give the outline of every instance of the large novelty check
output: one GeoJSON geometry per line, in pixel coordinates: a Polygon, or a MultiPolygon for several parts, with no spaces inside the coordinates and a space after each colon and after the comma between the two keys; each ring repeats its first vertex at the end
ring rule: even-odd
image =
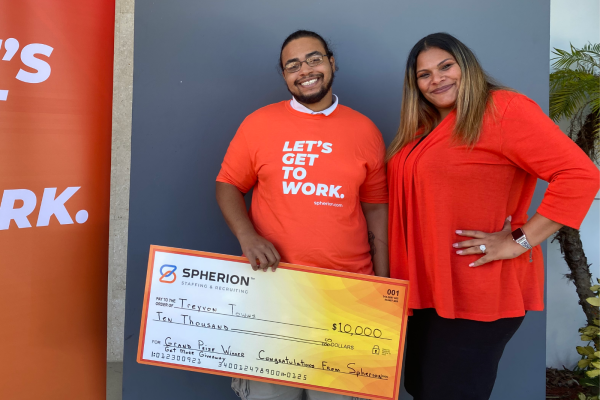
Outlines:
{"type": "Polygon", "coordinates": [[[403,281],[281,263],[276,272],[252,271],[246,258],[156,246],[151,245],[137,362],[153,365],[256,380],[372,399],[397,399],[402,361],[407,313],[408,283],[403,281]]]}

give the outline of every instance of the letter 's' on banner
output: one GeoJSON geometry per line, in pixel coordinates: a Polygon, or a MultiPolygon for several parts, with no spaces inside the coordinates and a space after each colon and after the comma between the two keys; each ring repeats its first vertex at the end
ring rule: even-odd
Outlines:
{"type": "Polygon", "coordinates": [[[105,399],[106,355],[106,314],[113,56],[115,0],[62,0],[46,1],[24,0],[0,0],[0,178],[0,344],[0,399],[88,400],[105,399]]]}

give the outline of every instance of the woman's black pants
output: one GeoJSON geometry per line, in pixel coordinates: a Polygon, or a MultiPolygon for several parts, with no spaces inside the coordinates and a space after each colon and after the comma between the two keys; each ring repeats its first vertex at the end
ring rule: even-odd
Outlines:
{"type": "Polygon", "coordinates": [[[522,323],[524,317],[506,318],[491,322],[485,322],[462,319],[448,319],[438,316],[434,309],[414,310],[414,315],[408,318],[406,357],[404,385],[407,391],[417,400],[489,400],[495,381],[499,362],[506,345],[522,323]]]}

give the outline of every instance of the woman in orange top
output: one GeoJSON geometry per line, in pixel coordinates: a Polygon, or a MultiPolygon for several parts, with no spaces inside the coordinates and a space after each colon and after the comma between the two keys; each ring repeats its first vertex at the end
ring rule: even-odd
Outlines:
{"type": "Polygon", "coordinates": [[[423,38],[412,49],[407,59],[400,128],[388,151],[390,277],[409,280],[411,285],[409,306],[413,311],[408,324],[405,387],[416,400],[443,399],[477,400],[488,399],[492,391],[499,361],[505,346],[520,325],[527,310],[543,310],[544,268],[540,244],[564,225],[578,228],[588,210],[599,187],[599,171],[582,151],[550,120],[534,102],[523,95],[495,84],[484,72],[473,53],[457,39],[448,34],[438,33],[423,38]],[[528,219],[527,213],[538,177],[550,183],[536,214],[528,219]],[[439,359],[444,359],[444,374],[431,373],[430,369],[439,359]]]}

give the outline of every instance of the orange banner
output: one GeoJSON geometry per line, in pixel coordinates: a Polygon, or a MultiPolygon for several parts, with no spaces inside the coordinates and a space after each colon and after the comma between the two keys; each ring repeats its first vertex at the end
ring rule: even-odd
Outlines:
{"type": "Polygon", "coordinates": [[[58,0],[52,1],[16,0],[0,0],[0,165],[0,290],[2,294],[0,339],[3,349],[0,365],[0,399],[87,399],[105,399],[106,355],[106,312],[112,91],[114,25],[114,0],[58,0]]]}

